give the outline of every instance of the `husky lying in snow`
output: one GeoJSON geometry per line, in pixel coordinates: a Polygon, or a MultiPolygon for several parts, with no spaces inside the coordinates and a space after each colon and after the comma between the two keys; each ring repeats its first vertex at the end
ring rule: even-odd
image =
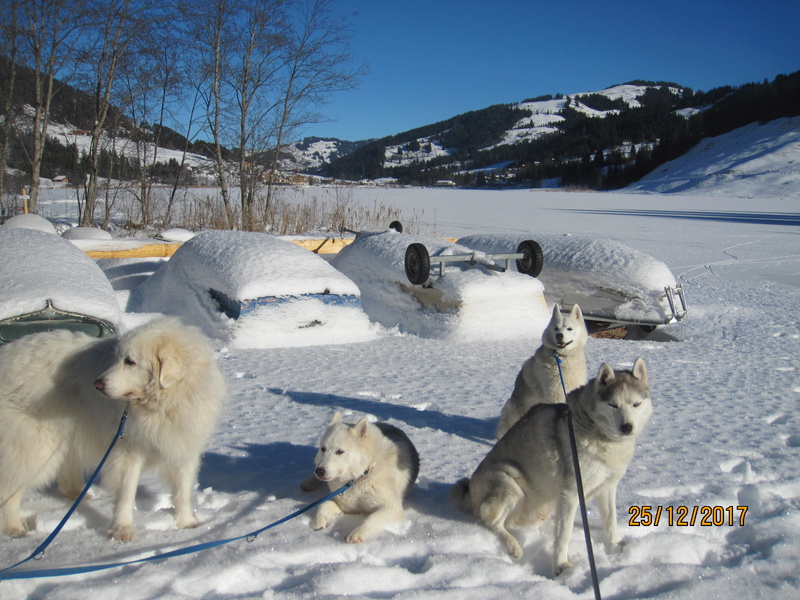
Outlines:
{"type": "Polygon", "coordinates": [[[341,415],[337,412],[322,437],[315,461],[316,468],[313,476],[305,480],[300,487],[305,491],[310,491],[317,487],[317,481],[326,482],[332,492],[352,480],[359,480],[356,484],[342,494],[320,505],[311,523],[311,529],[318,530],[327,527],[335,516],[342,514],[367,514],[365,521],[346,535],[346,542],[359,544],[392,523],[403,519],[403,498],[417,479],[419,468],[419,456],[413,444],[400,429],[385,423],[370,424],[365,417],[353,425],[342,422],[341,415]]]}
{"type": "Polygon", "coordinates": [[[585,496],[597,499],[608,551],[621,542],[616,520],[616,489],[633,455],[637,438],[648,421],[652,411],[646,368],[643,359],[637,358],[631,371],[614,371],[606,362],[600,367],[597,377],[586,385],[570,393],[566,404],[540,404],[535,406],[502,437],[475,470],[471,479],[461,479],[451,490],[451,499],[462,508],[473,511],[500,539],[511,556],[518,559],[524,551],[506,527],[537,526],[554,511],[556,520],[554,562],[556,576],[569,567],[568,550],[575,513],[579,503],[567,423],[567,412],[571,409],[585,496]]]}
{"type": "Polygon", "coordinates": [[[545,403],[559,403],[565,400],[557,365],[554,354],[558,354],[562,361],[561,366],[567,393],[585,384],[587,380],[587,371],[584,353],[588,335],[581,309],[575,304],[568,315],[562,314],[560,305],[556,304],[553,308],[552,317],[542,336],[542,343],[531,358],[524,363],[516,379],[512,395],[503,407],[496,435],[500,439],[534,404],[545,403]]]}

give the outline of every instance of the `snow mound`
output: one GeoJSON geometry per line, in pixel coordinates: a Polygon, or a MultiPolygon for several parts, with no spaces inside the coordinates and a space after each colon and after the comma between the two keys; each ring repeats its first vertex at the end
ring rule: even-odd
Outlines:
{"type": "Polygon", "coordinates": [[[468,248],[433,238],[387,231],[382,233],[363,233],[333,259],[333,265],[359,285],[364,308],[371,319],[387,327],[421,336],[466,339],[498,339],[539,335],[550,317],[542,298],[542,285],[538,280],[518,273],[498,273],[481,266],[467,267],[465,263],[448,263],[444,276],[438,276],[438,265],[433,266],[431,284],[428,289],[410,284],[405,273],[404,260],[407,247],[413,243],[423,243],[432,257],[475,253],[468,248]]]}
{"type": "Polygon", "coordinates": [[[358,287],[323,259],[295,245],[266,234],[231,231],[215,231],[198,234],[182,245],[167,262],[130,294],[128,310],[138,312],[157,312],[176,315],[204,330],[209,336],[230,342],[232,346],[241,348],[312,345],[357,342],[375,338],[376,333],[360,306],[358,287]],[[234,303],[263,300],[262,304],[237,319],[226,317],[220,299],[225,297],[234,303]],[[355,300],[344,307],[324,302],[321,297],[350,297],[355,300]]]}
{"type": "Polygon", "coordinates": [[[55,235],[38,230],[21,227],[1,227],[0,232],[0,279],[3,283],[3,292],[0,298],[0,320],[45,309],[48,299],[58,309],[99,318],[109,322],[116,326],[120,323],[120,310],[111,285],[101,269],[84,253],[71,243],[55,235]]]}
{"type": "Polygon", "coordinates": [[[43,217],[35,214],[19,214],[7,220],[4,225],[4,228],[16,228],[31,229],[53,234],[57,233],[55,228],[52,223],[43,217]]]}
{"type": "Polygon", "coordinates": [[[76,240],[90,240],[97,241],[102,240],[107,241],[113,239],[110,233],[101,229],[93,227],[74,227],[63,231],[62,237],[71,241],[76,240]]]}
{"type": "Polygon", "coordinates": [[[162,239],[173,242],[185,242],[195,236],[196,232],[182,228],[169,228],[162,232],[159,237],[162,239]]]}

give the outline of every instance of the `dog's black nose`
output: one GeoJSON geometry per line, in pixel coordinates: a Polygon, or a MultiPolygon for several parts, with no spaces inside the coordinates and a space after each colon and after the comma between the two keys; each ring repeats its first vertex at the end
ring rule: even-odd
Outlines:
{"type": "Polygon", "coordinates": [[[625,435],[630,435],[633,431],[633,425],[629,423],[625,423],[621,425],[621,432],[625,435]]]}
{"type": "Polygon", "coordinates": [[[99,379],[94,382],[94,387],[98,390],[102,392],[104,389],[104,384],[102,380],[103,379],[99,379]]]}
{"type": "Polygon", "coordinates": [[[315,475],[320,478],[324,477],[326,473],[326,472],[325,468],[321,467],[320,467],[315,470],[315,475]]]}

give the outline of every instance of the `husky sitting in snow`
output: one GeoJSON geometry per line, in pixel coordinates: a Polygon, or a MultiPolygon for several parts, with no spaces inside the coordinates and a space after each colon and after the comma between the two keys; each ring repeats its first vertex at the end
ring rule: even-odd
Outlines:
{"type": "Polygon", "coordinates": [[[616,496],[617,486],[634,454],[637,438],[649,420],[652,410],[645,364],[641,358],[637,358],[631,371],[614,371],[606,362],[601,366],[596,378],[568,395],[566,404],[539,404],[530,409],[496,444],[477,468],[470,479],[462,479],[451,489],[450,498],[463,509],[472,511],[500,539],[509,555],[517,559],[523,555],[522,547],[506,527],[536,527],[555,511],[555,534],[554,571],[556,576],[569,567],[568,550],[576,510],[579,503],[568,426],[567,412],[571,411],[586,499],[596,498],[605,536],[607,551],[621,543],[616,517],[616,496]]]}
{"type": "Polygon", "coordinates": [[[341,415],[337,412],[322,437],[315,461],[315,473],[301,484],[301,489],[308,492],[318,486],[314,480],[327,483],[332,492],[350,481],[357,480],[356,484],[343,493],[319,505],[310,527],[315,530],[326,528],[335,516],[342,514],[367,514],[365,521],[346,535],[347,543],[360,543],[392,523],[403,519],[403,499],[416,480],[419,470],[419,456],[413,444],[400,429],[385,423],[369,423],[365,416],[354,425],[342,422],[341,415]]]}
{"type": "Polygon", "coordinates": [[[516,379],[512,394],[502,409],[501,416],[496,434],[499,439],[535,404],[564,402],[565,398],[558,367],[555,357],[556,353],[562,362],[561,366],[567,393],[587,382],[587,371],[584,350],[588,338],[588,334],[580,307],[576,303],[568,315],[562,314],[560,305],[554,304],[551,319],[542,336],[542,343],[531,358],[524,363],[516,379]]]}

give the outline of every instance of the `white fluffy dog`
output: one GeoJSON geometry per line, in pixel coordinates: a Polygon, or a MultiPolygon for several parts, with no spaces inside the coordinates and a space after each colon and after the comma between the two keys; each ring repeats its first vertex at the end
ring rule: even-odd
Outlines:
{"type": "Polygon", "coordinates": [[[401,430],[387,423],[371,423],[364,417],[354,425],[344,423],[337,411],[322,437],[315,461],[315,474],[300,485],[306,492],[314,488],[313,478],[327,483],[330,490],[334,491],[351,480],[358,480],[355,485],[343,493],[319,505],[310,526],[315,530],[327,528],[336,516],[343,514],[367,514],[365,521],[347,534],[345,541],[349,543],[361,543],[392,523],[403,520],[403,499],[415,482],[419,471],[419,456],[413,444],[401,430]]]}
{"type": "Polygon", "coordinates": [[[136,491],[142,469],[155,468],[171,486],[175,523],[178,528],[194,527],[199,523],[192,509],[191,494],[195,486],[202,450],[213,429],[225,394],[225,384],[208,340],[198,330],[183,325],[175,318],[156,319],[118,338],[96,339],[81,333],[54,331],[29,335],[0,348],[0,516],[3,532],[14,538],[27,534],[19,510],[24,491],[57,481],[59,492],[74,499],[84,487],[84,475],[96,467],[115,435],[126,403],[130,408],[124,435],[118,442],[101,473],[103,483],[113,494],[115,505],[110,534],[116,540],[128,541],[134,538],[133,513],[136,491]]]}

